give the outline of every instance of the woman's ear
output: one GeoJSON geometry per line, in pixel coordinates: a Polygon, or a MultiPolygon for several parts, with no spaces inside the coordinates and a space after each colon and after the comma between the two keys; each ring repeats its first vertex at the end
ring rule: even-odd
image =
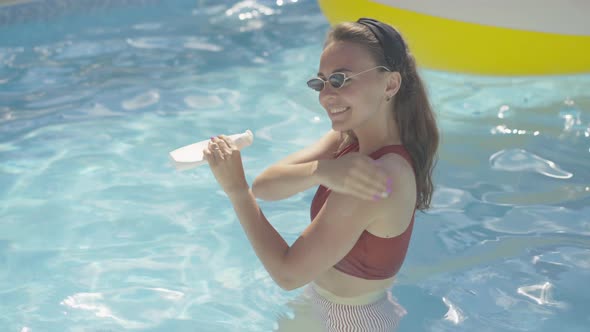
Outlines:
{"type": "Polygon", "coordinates": [[[387,85],[385,93],[386,93],[387,98],[391,98],[396,95],[400,88],[402,83],[402,79],[400,73],[398,72],[391,72],[393,73],[389,73],[388,78],[387,85]]]}

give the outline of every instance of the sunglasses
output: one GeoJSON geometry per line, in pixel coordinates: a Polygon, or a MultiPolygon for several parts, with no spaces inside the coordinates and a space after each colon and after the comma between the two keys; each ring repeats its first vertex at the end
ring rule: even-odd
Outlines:
{"type": "Polygon", "coordinates": [[[317,77],[310,79],[307,83],[308,87],[316,91],[322,91],[327,83],[328,83],[333,87],[337,89],[342,88],[346,82],[350,79],[354,77],[373,70],[381,68],[389,72],[391,71],[387,67],[383,66],[378,66],[371,68],[361,72],[348,76],[347,77],[345,73],[339,72],[332,73],[327,80],[317,77]]]}

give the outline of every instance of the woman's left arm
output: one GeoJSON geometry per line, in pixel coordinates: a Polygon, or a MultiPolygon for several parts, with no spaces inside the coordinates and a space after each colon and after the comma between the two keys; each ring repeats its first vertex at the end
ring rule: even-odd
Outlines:
{"type": "Polygon", "coordinates": [[[314,280],[319,275],[333,266],[350,251],[362,233],[374,220],[385,212],[391,213],[393,206],[401,206],[398,201],[404,196],[405,186],[397,183],[400,178],[400,173],[393,164],[397,162],[395,158],[384,158],[383,166],[396,184],[391,195],[387,198],[376,201],[362,200],[349,195],[331,193],[321,210],[297,240],[290,246],[267,220],[258,205],[243,175],[243,168],[239,152],[231,147],[231,142],[225,142],[225,136],[221,136],[222,140],[214,139],[210,146],[210,152],[206,149],[204,153],[216,178],[228,196],[239,220],[255,252],[270,275],[281,288],[288,290],[300,287],[314,280]]]}
{"type": "Polygon", "coordinates": [[[282,289],[289,290],[299,288],[314,280],[319,275],[333,266],[350,251],[362,233],[369,226],[380,209],[379,202],[370,202],[349,196],[335,193],[331,193],[323,208],[295,242],[290,246],[269,222],[259,207],[250,189],[234,192],[228,195],[238,218],[256,254],[272,278],[282,289]]]}

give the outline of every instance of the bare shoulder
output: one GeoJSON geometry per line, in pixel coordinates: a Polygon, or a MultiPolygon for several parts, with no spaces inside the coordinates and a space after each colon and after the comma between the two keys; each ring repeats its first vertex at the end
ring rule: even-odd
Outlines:
{"type": "Polygon", "coordinates": [[[384,237],[389,237],[397,235],[403,232],[409,224],[414,213],[416,204],[417,194],[415,174],[411,165],[405,158],[398,154],[392,153],[388,153],[379,158],[381,162],[381,166],[386,172],[392,181],[391,186],[392,191],[390,195],[387,199],[381,200],[378,204],[379,215],[374,223],[371,224],[367,230],[376,235],[384,237]]]}
{"type": "Polygon", "coordinates": [[[383,167],[393,180],[399,180],[393,182],[403,186],[408,185],[412,187],[416,187],[416,182],[414,170],[412,166],[405,158],[398,154],[394,153],[387,153],[379,158],[383,167]]]}

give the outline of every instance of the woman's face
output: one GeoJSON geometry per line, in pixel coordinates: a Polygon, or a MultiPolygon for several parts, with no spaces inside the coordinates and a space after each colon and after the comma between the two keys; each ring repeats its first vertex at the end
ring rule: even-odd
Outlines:
{"type": "MultiPolygon", "coordinates": [[[[332,128],[337,131],[345,131],[358,128],[378,112],[380,106],[384,104],[385,94],[387,86],[387,76],[378,68],[348,79],[341,88],[335,88],[327,82],[319,94],[319,102],[326,110],[332,122],[332,128]]],[[[370,54],[362,45],[350,42],[337,41],[329,44],[324,50],[321,56],[318,77],[327,80],[334,72],[343,72],[348,77],[377,66],[370,54]]]]}

